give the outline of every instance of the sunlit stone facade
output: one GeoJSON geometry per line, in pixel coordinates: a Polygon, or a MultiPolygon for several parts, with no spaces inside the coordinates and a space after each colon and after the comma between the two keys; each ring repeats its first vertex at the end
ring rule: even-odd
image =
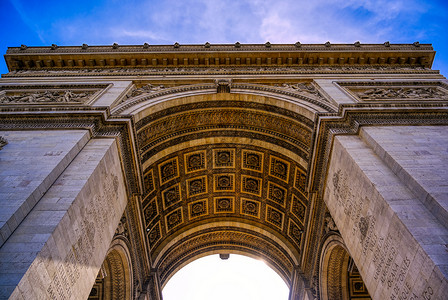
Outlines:
{"type": "Polygon", "coordinates": [[[431,69],[435,53],[430,44],[382,44],[324,45],[293,44],[175,45],[164,46],[142,45],[21,47],[9,48],[5,57],[10,72],[0,79],[0,299],[162,299],[161,289],[179,268],[204,255],[236,253],[265,260],[290,287],[290,299],[444,299],[448,293],[448,170],[448,83],[438,71],[431,69]]]}

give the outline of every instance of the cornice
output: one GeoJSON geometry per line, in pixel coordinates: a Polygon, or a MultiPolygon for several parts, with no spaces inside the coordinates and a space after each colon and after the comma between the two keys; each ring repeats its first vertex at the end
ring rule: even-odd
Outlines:
{"type": "Polygon", "coordinates": [[[169,67],[181,67],[185,68],[196,67],[212,68],[221,67],[264,67],[277,66],[281,67],[346,65],[351,66],[376,65],[383,65],[387,67],[400,66],[407,64],[430,68],[434,58],[435,52],[430,44],[359,44],[327,44],[264,44],[204,45],[181,45],[177,43],[171,46],[167,45],[160,45],[122,46],[115,44],[111,46],[73,46],[29,47],[25,46],[8,48],[5,58],[9,71],[30,70],[36,70],[107,69],[120,67],[125,68],[142,68],[153,67],[161,69],[169,67]]]}
{"type": "Polygon", "coordinates": [[[318,113],[316,118],[315,129],[316,133],[314,137],[308,179],[307,177],[309,192],[314,192],[323,193],[325,186],[325,179],[331,152],[333,142],[336,135],[352,135],[357,134],[361,126],[402,126],[400,125],[415,126],[448,125],[448,106],[447,102],[433,101],[418,103],[385,103],[347,104],[341,105],[338,114],[322,113],[318,113]]]}
{"type": "Polygon", "coordinates": [[[77,107],[69,106],[62,106],[54,108],[38,107],[30,108],[16,105],[0,107],[0,127],[4,130],[32,130],[55,129],[63,130],[78,129],[84,129],[89,130],[93,138],[115,138],[121,154],[124,173],[126,180],[126,185],[129,196],[140,193],[141,189],[139,178],[139,167],[135,160],[136,155],[134,146],[133,127],[132,120],[126,117],[118,118],[110,118],[110,113],[107,107],[97,107],[81,106],[77,107]]]}

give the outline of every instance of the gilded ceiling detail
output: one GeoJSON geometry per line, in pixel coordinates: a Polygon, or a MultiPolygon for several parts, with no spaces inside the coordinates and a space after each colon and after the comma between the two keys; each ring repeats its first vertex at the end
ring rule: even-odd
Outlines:
{"type": "Polygon", "coordinates": [[[217,218],[221,220],[226,219],[258,224],[285,237],[300,253],[301,242],[307,216],[308,202],[304,184],[305,170],[294,161],[276,152],[248,145],[232,144],[218,144],[193,147],[175,153],[156,162],[144,171],[145,196],[142,204],[145,224],[151,253],[155,255],[166,238],[183,228],[190,228],[196,222],[217,218]]]}

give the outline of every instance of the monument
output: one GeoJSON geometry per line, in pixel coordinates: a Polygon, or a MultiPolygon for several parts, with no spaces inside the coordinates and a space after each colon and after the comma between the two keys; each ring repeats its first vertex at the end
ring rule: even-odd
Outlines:
{"type": "Polygon", "coordinates": [[[290,287],[290,299],[446,299],[448,292],[448,81],[432,67],[435,52],[430,44],[299,44],[264,44],[144,45],[9,47],[5,56],[9,71],[0,78],[0,299],[162,299],[162,288],[181,267],[205,255],[234,253],[264,259],[290,287]]]}

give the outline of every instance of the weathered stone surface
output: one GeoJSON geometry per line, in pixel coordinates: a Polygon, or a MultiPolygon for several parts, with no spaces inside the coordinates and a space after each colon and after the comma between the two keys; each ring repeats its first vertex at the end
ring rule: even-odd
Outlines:
{"type": "Polygon", "coordinates": [[[0,135],[8,139],[8,144],[0,152],[1,169],[0,174],[0,246],[4,243],[34,206],[87,142],[90,136],[87,130],[59,130],[55,131],[0,131],[0,135]]]}
{"type": "Polygon", "coordinates": [[[366,127],[361,130],[361,135],[371,147],[384,161],[401,180],[418,198],[425,206],[444,226],[448,228],[448,169],[440,166],[448,166],[448,127],[442,126],[397,126],[393,127],[366,127]]]}
{"type": "Polygon", "coordinates": [[[89,293],[108,248],[127,201],[122,172],[116,144],[113,139],[96,139],[89,142],[60,176],[0,249],[0,287],[2,298],[7,297],[11,294],[11,299],[85,299],[89,293]]]}
{"type": "Polygon", "coordinates": [[[375,299],[398,299],[398,297],[421,297],[431,294],[431,299],[442,299],[447,292],[446,265],[448,261],[448,254],[445,249],[448,231],[434,216],[431,212],[369,146],[356,136],[338,136],[335,140],[327,179],[324,199],[345,242],[366,284],[370,294],[375,299]],[[432,238],[424,240],[424,236],[432,238]]]}

